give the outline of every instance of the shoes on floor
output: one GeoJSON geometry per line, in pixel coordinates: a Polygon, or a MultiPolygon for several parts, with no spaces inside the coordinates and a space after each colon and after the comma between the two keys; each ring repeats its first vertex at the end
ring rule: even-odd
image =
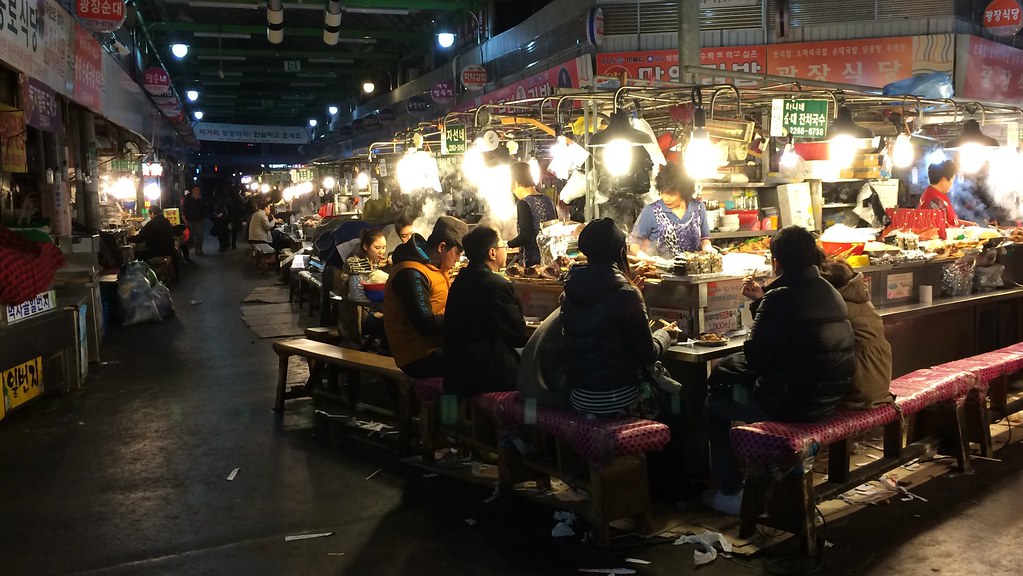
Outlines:
{"type": "Polygon", "coordinates": [[[739,516],[741,511],[742,499],[743,494],[742,489],[734,494],[726,495],[717,490],[708,490],[702,494],[701,500],[704,505],[721,513],[732,516],[739,516]]]}

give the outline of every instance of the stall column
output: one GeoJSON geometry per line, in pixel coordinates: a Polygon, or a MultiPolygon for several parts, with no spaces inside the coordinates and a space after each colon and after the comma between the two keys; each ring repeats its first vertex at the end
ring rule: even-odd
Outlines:
{"type": "MultiPolygon", "coordinates": [[[[72,236],[70,194],[67,186],[66,175],[63,168],[66,164],[64,134],[59,130],[54,132],[48,131],[42,131],[43,155],[43,172],[46,184],[42,189],[48,189],[50,194],[52,210],[51,222],[54,235],[63,238],[72,236]]],[[[57,111],[58,118],[57,126],[63,125],[62,111],[58,106],[57,111]]]]}
{"type": "Polygon", "coordinates": [[[692,84],[696,82],[694,75],[689,72],[681,73],[686,70],[688,66],[700,66],[700,23],[699,0],[678,0],[678,42],[680,70],[678,81],[687,84],[692,84]]]}
{"type": "Polygon", "coordinates": [[[99,181],[96,143],[95,120],[93,112],[80,107],[74,107],[79,133],[77,181],[79,216],[85,226],[96,229],[101,228],[101,217],[98,186],[99,181]]]}

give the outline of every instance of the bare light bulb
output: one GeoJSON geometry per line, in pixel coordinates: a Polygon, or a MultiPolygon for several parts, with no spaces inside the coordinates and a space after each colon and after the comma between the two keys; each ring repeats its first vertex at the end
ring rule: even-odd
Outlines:
{"type": "Polygon", "coordinates": [[[687,145],[683,158],[684,167],[688,175],[695,180],[707,179],[715,176],[720,165],[720,155],[715,147],[711,142],[708,134],[705,128],[696,128],[687,145]]]}
{"type": "Polygon", "coordinates": [[[911,140],[911,135],[903,133],[898,135],[892,149],[892,161],[895,167],[900,168],[907,168],[913,164],[915,159],[915,154],[911,140]]]}

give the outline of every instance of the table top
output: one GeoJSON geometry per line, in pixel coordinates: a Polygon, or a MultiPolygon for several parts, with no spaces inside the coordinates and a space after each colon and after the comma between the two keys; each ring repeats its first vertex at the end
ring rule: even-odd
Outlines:
{"type": "Polygon", "coordinates": [[[676,345],[669,348],[665,355],[666,358],[672,360],[693,363],[698,363],[705,362],[723,357],[741,351],[746,338],[744,335],[732,338],[725,346],[705,346],[697,344],[691,346],[676,345]]]}

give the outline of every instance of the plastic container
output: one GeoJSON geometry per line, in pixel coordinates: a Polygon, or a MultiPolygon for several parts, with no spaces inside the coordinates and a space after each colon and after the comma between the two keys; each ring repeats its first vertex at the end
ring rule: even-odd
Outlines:
{"type": "Polygon", "coordinates": [[[862,255],[865,247],[865,242],[828,242],[822,241],[821,246],[827,256],[842,256],[846,257],[862,255]]]}
{"type": "Polygon", "coordinates": [[[753,230],[759,222],[759,210],[728,210],[725,214],[738,216],[740,230],[753,230]]]}
{"type": "Polygon", "coordinates": [[[372,284],[364,283],[362,285],[367,299],[371,302],[382,302],[384,298],[385,289],[386,283],[372,284]]]}

